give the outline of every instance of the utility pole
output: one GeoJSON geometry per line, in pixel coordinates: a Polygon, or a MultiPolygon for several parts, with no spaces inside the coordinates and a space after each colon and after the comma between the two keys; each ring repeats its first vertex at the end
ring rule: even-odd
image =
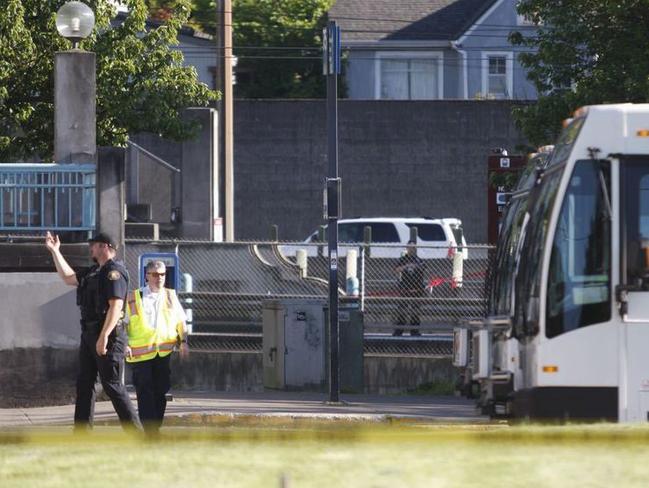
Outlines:
{"type": "Polygon", "coordinates": [[[234,183],[233,160],[233,72],[232,67],[233,63],[232,40],[232,0],[217,0],[217,51],[218,55],[217,72],[217,87],[222,96],[217,105],[218,114],[219,164],[219,174],[217,179],[219,187],[219,210],[224,222],[224,237],[226,242],[232,242],[234,238],[234,183]]]}
{"type": "Polygon", "coordinates": [[[338,222],[340,215],[340,180],[338,176],[338,142],[337,83],[340,70],[340,30],[337,26],[335,21],[329,21],[323,32],[323,73],[327,78],[327,102],[328,174],[326,181],[326,200],[325,217],[328,221],[329,286],[329,362],[330,366],[329,391],[329,402],[336,403],[340,401],[339,342],[338,299],[338,222]]]}

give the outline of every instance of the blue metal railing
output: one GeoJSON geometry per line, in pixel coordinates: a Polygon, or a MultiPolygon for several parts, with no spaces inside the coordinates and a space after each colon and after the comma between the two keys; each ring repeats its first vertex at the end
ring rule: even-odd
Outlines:
{"type": "Polygon", "coordinates": [[[0,164],[0,231],[91,231],[95,229],[96,181],[96,166],[92,164],[21,164],[0,164]]]}

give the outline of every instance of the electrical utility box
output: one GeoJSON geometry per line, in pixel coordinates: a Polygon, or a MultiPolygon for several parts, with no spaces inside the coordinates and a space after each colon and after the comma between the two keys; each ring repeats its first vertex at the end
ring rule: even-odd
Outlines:
{"type": "Polygon", "coordinates": [[[298,389],[323,390],[326,383],[326,363],[325,358],[326,344],[324,302],[316,300],[266,300],[263,305],[263,375],[264,387],[275,389],[298,389]]]}

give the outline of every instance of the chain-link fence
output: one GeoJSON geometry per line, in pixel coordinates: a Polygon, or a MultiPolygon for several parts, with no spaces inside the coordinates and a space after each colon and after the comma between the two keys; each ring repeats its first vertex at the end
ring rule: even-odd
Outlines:
{"type": "MultiPolygon", "coordinates": [[[[327,246],[321,243],[289,243],[255,242],[218,243],[199,241],[164,241],[152,242],[129,240],[126,246],[126,263],[132,277],[138,276],[138,258],[145,253],[174,252],[178,254],[182,276],[180,295],[193,318],[193,332],[249,333],[261,331],[263,301],[269,299],[328,299],[329,260],[327,246]]],[[[493,253],[493,246],[471,245],[459,249],[421,245],[408,251],[402,246],[386,245],[340,244],[338,255],[339,296],[356,296],[364,313],[365,331],[378,332],[417,328],[423,331],[434,329],[449,329],[454,325],[485,316],[486,302],[486,279],[493,253]]]]}

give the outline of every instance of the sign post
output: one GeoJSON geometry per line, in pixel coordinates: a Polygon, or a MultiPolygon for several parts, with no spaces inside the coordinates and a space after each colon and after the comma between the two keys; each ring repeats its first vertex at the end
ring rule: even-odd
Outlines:
{"type": "Polygon", "coordinates": [[[326,201],[325,217],[328,222],[329,285],[329,374],[329,402],[340,402],[339,345],[338,294],[338,221],[340,215],[340,180],[338,176],[337,97],[337,81],[341,66],[340,45],[340,29],[334,21],[329,21],[323,32],[323,73],[327,78],[327,123],[328,145],[328,176],[326,180],[326,201]]]}

